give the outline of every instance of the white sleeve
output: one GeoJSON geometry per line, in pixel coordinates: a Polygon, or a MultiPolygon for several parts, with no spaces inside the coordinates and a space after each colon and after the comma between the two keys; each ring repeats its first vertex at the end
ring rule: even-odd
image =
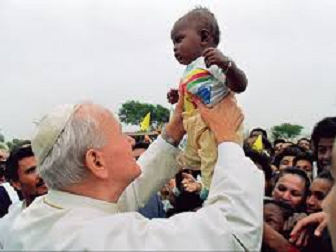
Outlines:
{"type": "Polygon", "coordinates": [[[261,247],[262,236],[263,212],[264,177],[261,171],[247,158],[246,158],[242,149],[239,145],[232,143],[223,143],[218,147],[219,157],[216,165],[208,199],[202,209],[195,213],[186,213],[175,215],[169,219],[149,221],[147,229],[146,244],[151,248],[167,250],[200,250],[235,251],[259,251],[261,247]]]}
{"type": "Polygon", "coordinates": [[[139,158],[138,163],[142,172],[140,176],[132,183],[128,186],[118,201],[118,207],[121,212],[137,211],[140,208],[144,206],[152,195],[161,189],[164,184],[178,172],[178,165],[176,159],[177,156],[180,151],[176,148],[169,144],[159,136],[157,140],[152,143],[143,155],[139,158]]]}
{"type": "Polygon", "coordinates": [[[263,212],[264,180],[264,175],[249,158],[246,157],[242,149],[238,144],[232,143],[222,143],[218,148],[219,154],[217,164],[212,181],[208,198],[205,204],[218,206],[225,215],[228,221],[233,234],[248,251],[259,251],[261,246],[262,236],[263,212]]]}

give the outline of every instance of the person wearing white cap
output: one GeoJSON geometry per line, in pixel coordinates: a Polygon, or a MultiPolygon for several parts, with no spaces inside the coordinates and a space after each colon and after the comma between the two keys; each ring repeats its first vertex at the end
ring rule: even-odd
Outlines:
{"type": "Polygon", "coordinates": [[[177,171],[176,157],[179,151],[176,147],[184,134],[181,114],[184,100],[181,96],[174,115],[158,138],[140,158],[138,165],[132,155],[132,150],[126,136],[121,131],[119,123],[109,111],[97,105],[85,104],[74,106],[64,106],[55,110],[44,118],[38,126],[36,135],[32,140],[32,145],[39,164],[38,172],[50,189],[48,194],[35,200],[15,221],[11,240],[5,249],[29,251],[34,250],[74,250],[78,251],[145,250],[210,250],[233,251],[258,251],[261,245],[264,180],[262,172],[245,156],[243,150],[237,143],[236,131],[243,120],[242,112],[237,106],[233,97],[230,95],[210,110],[197,101],[202,116],[214,133],[218,142],[219,157],[215,170],[209,196],[204,207],[197,212],[179,214],[167,219],[157,219],[149,220],[134,211],[145,203],[151,194],[159,190],[177,171]]]}

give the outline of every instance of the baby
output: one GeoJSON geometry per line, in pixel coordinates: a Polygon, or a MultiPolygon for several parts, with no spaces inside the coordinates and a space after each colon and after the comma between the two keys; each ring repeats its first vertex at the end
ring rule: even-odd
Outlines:
{"type": "MultiPolygon", "coordinates": [[[[187,133],[187,146],[184,153],[183,164],[189,168],[196,169],[201,169],[202,183],[203,184],[201,197],[206,198],[210,185],[213,172],[217,159],[217,143],[213,134],[202,119],[193,101],[193,97],[199,97],[207,106],[211,107],[218,103],[230,92],[242,92],[246,89],[247,81],[245,74],[239,69],[233,61],[221,53],[217,48],[220,41],[220,32],[216,18],[207,8],[197,7],[183,16],[175,23],[171,33],[171,37],[174,45],[174,54],[179,63],[187,66],[180,83],[178,91],[184,95],[184,106],[183,121],[185,129],[187,133]]],[[[173,103],[177,102],[176,91],[172,90],[168,95],[169,102],[173,103]]],[[[241,133],[241,141],[243,141],[242,131],[241,133]]]]}

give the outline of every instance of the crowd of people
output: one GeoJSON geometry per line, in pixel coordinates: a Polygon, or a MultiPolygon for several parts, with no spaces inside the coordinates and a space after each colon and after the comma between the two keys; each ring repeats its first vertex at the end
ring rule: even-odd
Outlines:
{"type": "Polygon", "coordinates": [[[89,103],[59,106],[42,118],[32,139],[13,147],[9,153],[1,152],[0,221],[0,248],[19,251],[42,250],[83,250],[87,251],[120,250],[188,250],[243,251],[281,252],[286,251],[332,251],[333,225],[330,230],[326,227],[331,214],[326,209],[332,209],[331,193],[334,184],[335,174],[332,164],[333,145],[336,135],[336,117],[327,117],[316,124],[310,138],[302,138],[294,142],[283,139],[276,139],[271,142],[266,131],[261,128],[253,129],[245,140],[242,135],[243,113],[237,104],[233,92],[237,93],[245,91],[247,84],[246,76],[233,60],[225,56],[217,49],[220,33],[217,21],[212,13],[205,8],[196,8],[178,20],[171,31],[175,57],[180,63],[187,66],[179,88],[168,95],[169,101],[177,104],[170,120],[155,141],[137,141],[122,133],[120,124],[111,112],[101,106],[89,103]],[[254,147],[260,141],[259,148],[254,147]]]}
{"type": "MultiPolygon", "coordinates": [[[[243,148],[246,156],[264,173],[265,180],[263,216],[264,217],[262,247],[261,251],[318,251],[333,251],[327,227],[323,229],[320,235],[315,235],[316,222],[309,226],[306,230],[304,239],[298,239],[292,234],[295,227],[310,216],[323,215],[323,203],[334,185],[334,179],[331,172],[333,142],[336,136],[336,117],[330,117],[322,120],[316,124],[311,135],[311,139],[301,138],[295,143],[282,139],[275,139],[272,144],[268,138],[267,132],[260,128],[253,129],[245,140],[243,148]],[[262,137],[263,149],[258,151],[253,148],[258,137],[262,137]]],[[[36,170],[38,163],[29,140],[15,147],[8,153],[2,149],[2,164],[4,168],[0,193],[1,201],[0,240],[2,247],[9,240],[8,234],[14,219],[38,197],[47,193],[48,189],[36,170]]],[[[148,219],[159,218],[167,219],[184,212],[197,212],[202,208],[207,199],[202,194],[202,175],[200,169],[191,169],[187,167],[180,167],[178,172],[159,190],[151,195],[145,205],[137,211],[148,219]]],[[[152,144],[148,139],[138,139],[138,143],[130,136],[127,140],[132,147],[134,159],[138,160],[152,144]]]]}

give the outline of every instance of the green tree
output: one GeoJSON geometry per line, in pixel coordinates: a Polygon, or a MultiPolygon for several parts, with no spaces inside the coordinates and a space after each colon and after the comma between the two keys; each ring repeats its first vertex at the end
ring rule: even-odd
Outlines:
{"type": "Polygon", "coordinates": [[[135,125],[139,125],[140,123],[146,115],[150,112],[151,114],[151,125],[153,128],[157,128],[160,124],[168,122],[170,113],[168,109],[160,105],[156,105],[145,103],[141,103],[137,101],[128,101],[123,104],[122,105],[120,109],[118,114],[121,121],[127,124],[135,125]]]}
{"type": "Polygon", "coordinates": [[[287,123],[282,123],[282,124],[272,127],[271,130],[272,138],[275,139],[279,138],[292,139],[300,135],[304,127],[300,125],[293,124],[287,123]]]}

